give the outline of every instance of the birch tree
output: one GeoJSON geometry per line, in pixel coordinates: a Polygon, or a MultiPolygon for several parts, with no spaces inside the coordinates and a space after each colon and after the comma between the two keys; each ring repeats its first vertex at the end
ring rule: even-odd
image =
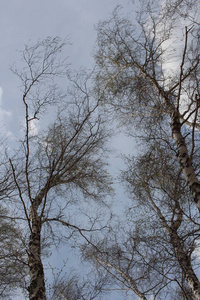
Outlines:
{"type": "Polygon", "coordinates": [[[196,155],[199,147],[198,140],[199,124],[198,120],[199,108],[199,24],[198,15],[194,15],[193,19],[189,16],[190,10],[195,11],[199,1],[190,2],[184,1],[170,1],[163,2],[159,1],[149,2],[142,4],[140,11],[132,22],[129,17],[120,16],[120,8],[116,9],[111,20],[100,22],[97,29],[98,35],[96,57],[96,62],[99,69],[97,76],[99,91],[106,85],[106,91],[103,90],[104,102],[109,104],[115,111],[121,123],[128,124],[129,132],[133,135],[133,129],[129,126],[133,125],[138,135],[142,133],[146,139],[157,139],[164,138],[159,135],[164,125],[168,127],[168,137],[165,135],[166,143],[176,144],[176,154],[185,179],[198,209],[200,209],[199,161],[196,155]],[[185,136],[185,129],[188,125],[190,132],[185,136]]]}
{"type": "MultiPolygon", "coordinates": [[[[59,80],[67,82],[67,77],[69,73],[68,62],[62,57],[65,44],[60,38],[48,38],[43,41],[40,41],[34,45],[28,44],[22,53],[22,60],[24,64],[21,69],[14,67],[13,71],[21,80],[22,102],[24,109],[24,134],[21,144],[14,157],[10,157],[10,164],[15,191],[10,198],[12,204],[16,209],[15,220],[19,219],[23,224],[26,237],[30,283],[28,288],[30,300],[46,299],[44,270],[42,259],[42,251],[45,244],[49,245],[45,233],[49,236],[55,235],[57,228],[56,224],[64,225],[70,236],[70,228],[81,233],[82,227],[70,222],[70,212],[68,207],[76,202],[80,205],[84,198],[98,200],[108,192],[110,183],[106,170],[105,158],[101,159],[107,134],[103,128],[103,122],[97,110],[98,103],[91,100],[91,95],[86,87],[86,79],[81,75],[81,82],[76,81],[66,93],[61,90],[62,85],[59,80]],[[40,119],[44,118],[49,113],[48,120],[42,123],[40,119]],[[56,117],[54,121],[48,122],[52,117],[56,117]]],[[[64,235],[61,228],[57,237],[59,238],[64,235]]],[[[90,224],[88,230],[90,230],[90,225],[95,231],[95,224],[90,224]]]]}
{"type": "Polygon", "coordinates": [[[115,120],[118,119],[120,125],[124,125],[127,133],[140,143],[138,160],[129,160],[128,166],[129,174],[126,179],[132,187],[133,199],[142,202],[143,212],[139,223],[137,219],[139,212],[135,213],[138,201],[133,202],[132,214],[128,219],[128,223],[132,222],[133,228],[125,231],[127,239],[122,235],[118,237],[119,229],[113,230],[113,245],[110,246],[110,238],[104,243],[99,242],[99,251],[95,248],[87,255],[110,274],[119,284],[131,290],[143,300],[153,295],[155,299],[159,294],[162,300],[166,295],[168,286],[173,288],[174,283],[180,289],[181,297],[187,299],[200,299],[200,287],[198,275],[195,271],[199,261],[195,257],[194,250],[198,245],[198,216],[200,205],[199,158],[199,45],[199,19],[195,11],[199,5],[198,1],[139,1],[140,9],[136,16],[122,15],[122,11],[118,6],[110,20],[100,22],[97,28],[98,35],[96,52],[95,56],[97,67],[96,84],[98,88],[98,93],[102,93],[102,104],[112,110],[115,120]],[[149,208],[153,215],[149,214],[149,208]]]}
{"type": "Polygon", "coordinates": [[[129,196],[132,201],[124,216],[118,222],[114,223],[104,239],[99,240],[94,246],[86,247],[85,254],[88,259],[93,261],[102,272],[106,272],[108,276],[112,278],[113,284],[130,295],[132,293],[140,299],[162,299],[170,295],[170,299],[199,299],[200,284],[198,276],[199,264],[198,252],[199,248],[199,214],[195,209],[195,205],[191,200],[191,196],[189,191],[185,185],[184,179],[181,175],[181,170],[175,156],[171,156],[174,150],[156,145],[152,144],[151,149],[144,154],[137,158],[129,157],[127,160],[127,170],[123,172],[122,178],[126,185],[126,191],[129,191],[129,196]]]}

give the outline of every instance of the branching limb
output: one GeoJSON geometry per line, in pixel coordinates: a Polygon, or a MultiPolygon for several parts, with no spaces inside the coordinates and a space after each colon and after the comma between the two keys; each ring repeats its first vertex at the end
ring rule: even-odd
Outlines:
{"type": "Polygon", "coordinates": [[[18,190],[19,197],[23,206],[25,214],[28,224],[30,231],[32,231],[32,229],[30,221],[29,214],[28,214],[24,199],[23,198],[22,192],[17,180],[15,172],[15,169],[11,159],[9,159],[13,174],[14,181],[18,190]]]}

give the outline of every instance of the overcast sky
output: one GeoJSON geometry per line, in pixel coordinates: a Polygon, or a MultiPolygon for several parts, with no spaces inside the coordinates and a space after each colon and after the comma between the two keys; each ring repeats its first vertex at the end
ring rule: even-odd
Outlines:
{"type": "MultiPolygon", "coordinates": [[[[24,46],[30,39],[33,43],[39,39],[43,39],[49,36],[58,36],[64,38],[68,38],[72,44],[68,49],[69,60],[73,68],[78,68],[81,66],[91,67],[92,63],[92,58],[91,54],[96,37],[96,33],[94,27],[100,20],[109,17],[116,5],[121,4],[128,6],[129,0],[47,0],[1,0],[0,7],[0,42],[0,85],[1,89],[0,93],[1,99],[0,106],[4,109],[4,113],[11,110],[14,115],[19,101],[18,96],[17,78],[13,75],[9,69],[19,57],[17,50],[22,50],[24,46]]],[[[1,112],[1,126],[4,121],[1,112]]]]}
{"type": "MultiPolygon", "coordinates": [[[[20,91],[18,86],[19,82],[16,76],[10,71],[10,67],[18,60],[20,56],[17,50],[23,50],[25,44],[30,40],[34,43],[39,39],[43,39],[49,36],[53,37],[58,36],[62,38],[68,38],[72,44],[68,49],[67,55],[71,64],[71,67],[77,69],[82,66],[87,67],[91,67],[93,63],[92,57],[92,53],[96,37],[96,32],[94,27],[99,21],[109,17],[116,6],[121,5],[128,11],[132,0],[0,0],[0,7],[0,67],[0,136],[8,136],[12,137],[18,133],[15,131],[20,129],[21,104],[20,91]]],[[[125,143],[118,139],[117,143],[121,145],[125,152],[127,147],[125,143]]],[[[122,299],[119,295],[119,298],[112,299],[122,299]]],[[[109,298],[105,297],[105,300],[109,298]]]]}

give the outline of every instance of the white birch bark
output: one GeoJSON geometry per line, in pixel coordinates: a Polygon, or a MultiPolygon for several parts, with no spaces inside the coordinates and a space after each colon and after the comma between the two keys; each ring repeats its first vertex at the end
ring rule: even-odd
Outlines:
{"type": "Polygon", "coordinates": [[[184,250],[183,248],[183,244],[181,243],[180,239],[175,230],[171,230],[170,237],[171,242],[174,248],[175,254],[178,261],[185,275],[186,280],[188,284],[192,290],[194,295],[197,300],[200,300],[200,283],[192,267],[190,258],[184,250]]]}
{"type": "Polygon", "coordinates": [[[171,125],[172,135],[177,147],[177,157],[184,176],[187,184],[189,187],[194,200],[199,210],[200,210],[200,183],[196,175],[189,156],[187,147],[185,141],[185,140],[181,133],[181,126],[179,118],[179,113],[175,111],[174,112],[171,117],[172,121],[171,125]]]}
{"type": "Polygon", "coordinates": [[[200,182],[197,177],[194,169],[192,165],[192,161],[189,156],[188,149],[184,138],[181,132],[181,126],[180,114],[178,110],[176,109],[175,105],[173,105],[168,97],[168,93],[165,92],[154,79],[150,76],[137,64],[134,65],[139,69],[141,73],[144,77],[149,79],[159,93],[162,100],[168,109],[168,113],[171,118],[171,128],[172,136],[176,144],[177,148],[177,157],[186,182],[190,189],[190,191],[199,211],[200,211],[200,182]]]}
{"type": "MultiPolygon", "coordinates": [[[[115,276],[110,272],[109,271],[109,269],[112,269],[121,276],[121,278],[127,282],[127,283],[131,285],[131,288],[128,289],[134,290],[133,291],[140,299],[141,300],[147,300],[147,299],[143,293],[139,290],[134,279],[132,278],[127,274],[118,268],[116,267],[112,264],[101,260],[94,256],[93,256],[98,263],[102,266],[113,276],[115,276]]],[[[123,283],[123,281],[119,280],[120,281],[125,285],[127,285],[123,283]]]]}
{"type": "Polygon", "coordinates": [[[151,196],[150,192],[147,187],[147,192],[150,200],[160,219],[163,224],[164,227],[170,238],[170,242],[173,247],[175,255],[184,274],[187,282],[190,287],[191,288],[194,295],[197,300],[200,300],[200,283],[194,271],[192,266],[190,257],[186,252],[182,241],[177,232],[178,229],[181,224],[182,220],[182,214],[180,211],[177,215],[177,220],[172,224],[174,225],[169,226],[166,220],[158,206],[156,205],[151,196]]]}

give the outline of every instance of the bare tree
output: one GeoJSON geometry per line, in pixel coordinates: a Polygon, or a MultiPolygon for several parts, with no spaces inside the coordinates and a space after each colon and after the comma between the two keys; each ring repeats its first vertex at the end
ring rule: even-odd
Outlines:
{"type": "MultiPolygon", "coordinates": [[[[29,235],[27,239],[27,247],[30,282],[28,289],[29,293],[29,299],[46,299],[44,273],[41,252],[45,242],[45,227],[51,235],[55,233],[53,223],[61,224],[68,228],[80,230],[79,226],[70,222],[70,213],[67,206],[75,203],[75,198],[78,197],[77,202],[79,206],[84,198],[98,200],[107,193],[110,188],[110,181],[107,174],[105,160],[102,156],[107,133],[103,130],[103,122],[97,110],[98,104],[91,100],[89,93],[86,88],[86,81],[83,77],[81,82],[74,84],[67,93],[63,93],[60,87],[59,78],[64,78],[69,73],[66,59],[62,59],[62,51],[65,45],[59,38],[49,38],[34,45],[27,45],[22,53],[23,66],[20,71],[13,68],[14,73],[21,79],[22,98],[25,114],[24,136],[21,143],[21,147],[10,161],[15,190],[10,198],[12,203],[15,207],[16,219],[23,223],[25,233],[29,235]],[[50,118],[55,115],[55,107],[58,112],[54,122],[49,122],[47,130],[39,119],[49,113],[50,118]]],[[[90,223],[88,230],[92,227],[95,231],[95,225],[90,223]]]]}
{"type": "Polygon", "coordinates": [[[132,204],[128,209],[126,215],[113,225],[105,237],[94,245],[85,248],[86,257],[94,262],[100,270],[105,270],[110,277],[113,278],[113,283],[118,284],[122,290],[129,292],[131,291],[141,299],[147,299],[150,297],[157,299],[162,299],[170,294],[170,299],[199,299],[199,281],[198,276],[199,262],[196,250],[199,249],[199,219],[198,214],[195,209],[195,204],[191,202],[191,196],[189,191],[184,182],[178,162],[172,155],[172,150],[160,147],[157,151],[151,151],[156,147],[152,145],[148,152],[136,159],[130,158],[127,159],[127,170],[123,172],[123,176],[132,204]]]}
{"type": "MultiPolygon", "coordinates": [[[[181,287],[181,277],[183,276],[191,290],[195,299],[199,299],[199,289],[200,285],[196,270],[198,267],[198,260],[194,252],[195,248],[198,247],[199,230],[198,219],[194,206],[190,204],[191,198],[190,194],[184,183],[184,179],[178,166],[175,157],[173,159],[172,151],[169,147],[161,148],[157,145],[156,151],[152,152],[155,148],[154,144],[145,155],[139,158],[125,174],[125,178],[128,182],[134,198],[137,197],[142,205],[149,203],[148,207],[152,210],[159,220],[163,228],[163,241],[165,240],[164,246],[162,250],[162,255],[157,254],[159,257],[163,255],[162,264],[164,260],[166,265],[164,269],[166,273],[169,267],[172,269],[173,263],[170,262],[171,258],[167,259],[166,248],[166,241],[169,245],[167,252],[176,258],[173,259],[175,267],[179,263],[180,272],[175,271],[171,273],[176,275],[175,277],[181,287]],[[164,238],[165,232],[169,238],[164,238]],[[145,167],[146,172],[143,171],[145,167]],[[177,275],[179,273],[179,279],[177,275]]],[[[155,223],[152,224],[155,231],[155,223]]],[[[158,244],[162,245],[162,240],[158,244]]],[[[186,291],[183,289],[184,293],[187,295],[186,291]]],[[[158,230],[160,235],[160,227],[158,230]]],[[[193,298],[190,294],[189,298],[193,298]]]]}
{"type": "MultiPolygon", "coordinates": [[[[120,17],[119,9],[115,10],[112,19],[100,23],[98,29],[98,49],[96,53],[96,60],[99,70],[96,78],[100,89],[106,86],[107,91],[103,90],[104,101],[112,106],[121,118],[121,122],[137,125],[141,130],[145,129],[146,136],[159,138],[157,131],[158,126],[162,129],[164,122],[169,128],[167,142],[176,144],[178,160],[187,183],[190,188],[193,198],[199,210],[200,204],[200,190],[198,162],[195,155],[198,148],[198,139],[195,131],[200,128],[198,123],[199,101],[199,28],[198,22],[180,28],[184,20],[181,16],[177,17],[175,25],[172,16],[166,15],[166,9],[162,7],[159,1],[154,4],[149,1],[141,10],[137,18],[137,22],[132,23],[127,17],[120,17]],[[184,136],[184,129],[186,125],[190,126],[190,134],[184,136]],[[182,41],[178,40],[176,34],[183,35],[182,41]]],[[[181,1],[181,5],[186,5],[185,1],[181,1]]]]}
{"type": "MultiPolygon", "coordinates": [[[[199,147],[199,101],[200,97],[199,82],[200,67],[199,52],[199,21],[194,9],[199,5],[197,1],[140,1],[141,9],[134,19],[129,16],[120,16],[121,11],[119,7],[115,10],[111,19],[99,23],[96,56],[97,69],[96,84],[99,88],[98,93],[102,92],[102,102],[111,108],[121,124],[126,125],[126,132],[141,142],[140,149],[141,154],[137,162],[129,160],[129,175],[127,179],[130,185],[135,199],[140,199],[143,214],[139,223],[134,213],[132,217],[134,226],[127,234],[129,238],[123,240],[123,235],[118,237],[116,229],[116,238],[110,247],[108,241],[98,245],[100,251],[95,250],[89,254],[119,282],[131,289],[142,299],[153,293],[155,297],[160,294],[163,298],[168,286],[173,288],[173,284],[177,284],[186,299],[200,299],[200,284],[195,268],[196,261],[194,251],[199,236],[197,212],[200,208],[199,147]],[[142,229],[143,225],[147,232],[143,234],[142,229]],[[149,216],[148,209],[154,214],[149,216]],[[135,229],[135,223],[141,227],[135,229]]],[[[137,206],[133,201],[133,212],[137,206]]]]}

